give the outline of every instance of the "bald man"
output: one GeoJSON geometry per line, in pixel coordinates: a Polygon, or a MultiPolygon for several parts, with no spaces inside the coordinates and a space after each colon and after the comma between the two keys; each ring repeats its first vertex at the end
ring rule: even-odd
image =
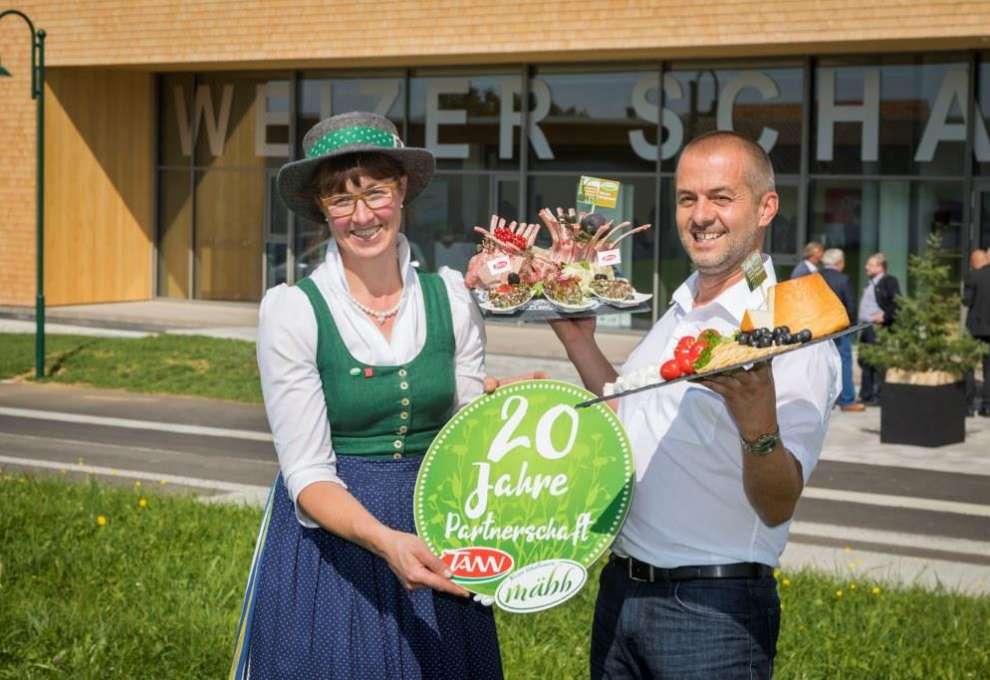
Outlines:
{"type": "MultiPolygon", "coordinates": [[[[600,581],[591,645],[591,679],[699,677],[708,678],[770,678],[779,627],[779,602],[773,571],[787,542],[789,519],[820,454],[830,414],[841,388],[839,355],[833,343],[821,343],[781,356],[750,371],[675,384],[626,396],[614,403],[629,436],[636,465],[637,484],[628,515],[600,581]]],[[[770,159],[759,145],[737,133],[715,131],[692,140],[682,151],[676,170],[676,223],[680,240],[696,271],[674,293],[669,309],[627,359],[623,374],[640,373],[671,355],[678,340],[711,327],[726,335],[738,329],[745,310],[759,306],[776,280],[772,261],[760,249],[779,206],[770,159]],[[749,257],[764,268],[765,282],[749,284],[740,267],[749,257]]],[[[618,375],[596,343],[594,318],[553,322],[554,329],[588,389],[598,394],[618,375]]]]}

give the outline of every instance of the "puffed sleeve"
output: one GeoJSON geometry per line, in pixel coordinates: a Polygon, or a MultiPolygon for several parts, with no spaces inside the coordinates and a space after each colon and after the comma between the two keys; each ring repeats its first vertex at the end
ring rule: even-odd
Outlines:
{"type": "Polygon", "coordinates": [[[268,291],[260,304],[257,349],[257,356],[266,411],[283,479],[296,510],[297,518],[302,525],[311,528],[319,526],[297,505],[298,494],[307,486],[318,481],[334,482],[346,487],[336,474],[336,464],[322,383],[316,364],[317,342],[317,322],[311,305],[303,290],[283,284],[268,291]]]}
{"type": "Polygon", "coordinates": [[[772,367],[776,393],[778,420],[781,439],[786,449],[792,453],[801,464],[805,483],[807,483],[819,459],[824,443],[831,411],[841,391],[841,365],[838,352],[833,342],[829,341],[775,358],[772,367]]]}
{"type": "Polygon", "coordinates": [[[461,408],[478,396],[482,394],[485,375],[485,350],[486,338],[484,322],[480,311],[464,282],[463,275],[458,271],[442,266],[438,272],[446,286],[450,303],[453,328],[455,339],[455,351],[457,408],[461,408]]]}

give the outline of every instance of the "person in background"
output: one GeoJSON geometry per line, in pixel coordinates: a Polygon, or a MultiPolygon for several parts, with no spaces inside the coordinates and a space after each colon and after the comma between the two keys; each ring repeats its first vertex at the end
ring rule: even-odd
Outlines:
{"type": "MultiPolygon", "coordinates": [[[[887,273],[887,260],[883,253],[875,253],[869,257],[864,267],[868,280],[860,300],[858,311],[858,322],[863,323],[872,323],[871,327],[864,329],[860,338],[861,343],[873,344],[877,342],[876,328],[888,327],[894,322],[896,315],[896,298],[900,293],[899,283],[897,278],[887,273]]],[[[862,372],[860,391],[860,401],[866,404],[877,404],[884,374],[882,370],[869,364],[860,357],[859,362],[862,372]]]]}
{"type": "MultiPolygon", "coordinates": [[[[845,263],[843,250],[836,248],[825,250],[821,260],[822,267],[820,272],[830,287],[840,299],[847,312],[851,323],[854,323],[857,316],[854,293],[849,277],[843,273],[845,263]]],[[[853,412],[865,411],[865,406],[857,402],[853,377],[852,335],[848,334],[834,340],[839,351],[842,369],[842,389],[837,403],[842,411],[853,412]]]]}
{"type": "Polygon", "coordinates": [[[790,277],[792,279],[813,273],[819,270],[819,265],[823,256],[824,248],[822,244],[815,241],[810,241],[803,249],[804,258],[792,271],[790,277]]]}
{"type": "MultiPolygon", "coordinates": [[[[990,352],[990,265],[990,254],[980,249],[975,249],[970,256],[970,271],[964,286],[963,304],[968,308],[966,326],[971,335],[985,343],[990,352]]],[[[983,380],[981,402],[979,409],[979,416],[990,417],[990,353],[983,355],[982,364],[983,380]]],[[[970,409],[970,415],[973,415],[973,404],[976,390],[972,370],[967,373],[967,403],[970,409]]]]}

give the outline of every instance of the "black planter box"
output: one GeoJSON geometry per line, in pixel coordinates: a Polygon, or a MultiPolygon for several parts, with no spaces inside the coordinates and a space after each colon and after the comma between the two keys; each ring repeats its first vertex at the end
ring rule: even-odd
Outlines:
{"type": "Polygon", "coordinates": [[[960,382],[947,385],[931,386],[890,383],[884,383],[881,389],[881,442],[886,443],[933,447],[963,442],[965,437],[966,400],[965,383],[960,382]]]}

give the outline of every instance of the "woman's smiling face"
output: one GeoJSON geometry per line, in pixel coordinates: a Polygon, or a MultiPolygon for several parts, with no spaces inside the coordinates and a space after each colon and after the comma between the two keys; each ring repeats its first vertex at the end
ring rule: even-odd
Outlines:
{"type": "Polygon", "coordinates": [[[331,232],[343,257],[351,256],[364,259],[373,259],[394,251],[401,224],[401,207],[405,196],[406,178],[381,179],[362,174],[346,181],[343,193],[321,198],[320,202],[324,212],[327,216],[331,232]],[[335,216],[335,201],[338,207],[337,213],[347,212],[339,208],[342,203],[345,207],[352,203],[353,211],[350,215],[335,216]]]}

